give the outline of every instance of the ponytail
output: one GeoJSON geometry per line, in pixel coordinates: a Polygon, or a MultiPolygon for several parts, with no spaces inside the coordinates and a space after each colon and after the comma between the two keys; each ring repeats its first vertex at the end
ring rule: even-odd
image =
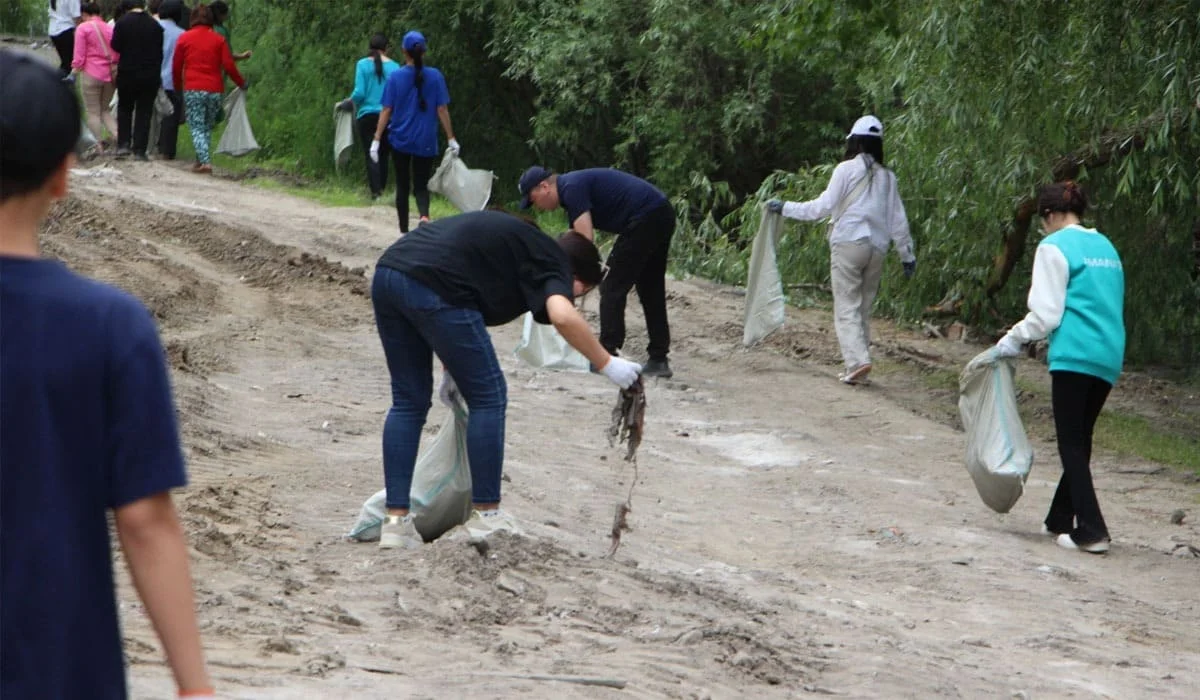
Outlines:
{"type": "Polygon", "coordinates": [[[386,50],[388,43],[386,36],[381,33],[377,33],[371,37],[369,44],[369,54],[374,60],[376,78],[381,82],[384,80],[384,74],[382,56],[382,52],[386,50]]]}
{"type": "Polygon", "coordinates": [[[424,46],[417,46],[408,52],[413,59],[415,71],[414,84],[417,91],[419,111],[425,111],[427,107],[427,103],[423,94],[423,85],[424,81],[423,70],[423,62],[424,46]]]}
{"type": "Polygon", "coordinates": [[[1055,212],[1070,212],[1082,217],[1088,205],[1086,196],[1078,184],[1071,180],[1045,185],[1040,188],[1038,194],[1038,214],[1044,218],[1055,212]]]}

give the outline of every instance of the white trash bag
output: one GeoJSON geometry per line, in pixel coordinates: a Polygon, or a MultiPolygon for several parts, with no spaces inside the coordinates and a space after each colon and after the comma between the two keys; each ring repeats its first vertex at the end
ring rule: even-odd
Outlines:
{"type": "Polygon", "coordinates": [[[225,100],[224,107],[227,118],[226,127],[217,146],[217,152],[237,157],[245,155],[260,148],[253,134],[245,105],[245,91],[236,87],[225,100]]]}
{"type": "MultiPolygon", "coordinates": [[[[335,132],[333,152],[335,167],[339,171],[346,166],[351,156],[354,144],[354,117],[352,112],[340,110],[335,107],[334,115],[335,125],[335,132]]],[[[382,164],[385,168],[387,163],[382,164]]]]}
{"type": "MultiPolygon", "coordinates": [[[[460,395],[455,390],[452,395],[453,407],[453,420],[447,420],[417,459],[410,491],[410,509],[416,530],[427,542],[436,539],[451,529],[466,522],[472,511],[472,482],[466,444],[468,410],[460,395]]],[[[347,538],[363,542],[378,541],[386,511],[386,489],[373,494],[363,505],[359,515],[347,538]]]]}
{"type": "Polygon", "coordinates": [[[540,324],[535,321],[532,314],[527,312],[524,317],[524,323],[521,340],[514,352],[516,356],[535,368],[574,371],[589,371],[589,361],[580,353],[568,344],[553,326],[540,324]]]}
{"type": "Polygon", "coordinates": [[[1015,362],[1009,358],[999,358],[994,347],[978,355],[965,367],[960,376],[959,410],[967,439],[966,462],[967,469],[983,502],[996,512],[1006,513],[1014,506],[1023,493],[1024,484],[1030,472],[1034,455],[1018,412],[1015,387],[1015,362]]]}
{"type": "Polygon", "coordinates": [[[778,270],[776,251],[782,226],[782,215],[763,210],[758,231],[753,242],[747,280],[743,346],[750,347],[783,326],[785,319],[785,301],[781,277],[778,270]]]}
{"type": "Polygon", "coordinates": [[[469,169],[459,156],[447,149],[440,164],[428,182],[428,189],[445,197],[462,212],[478,211],[485,208],[489,200],[495,176],[492,171],[480,169],[469,169]]]}

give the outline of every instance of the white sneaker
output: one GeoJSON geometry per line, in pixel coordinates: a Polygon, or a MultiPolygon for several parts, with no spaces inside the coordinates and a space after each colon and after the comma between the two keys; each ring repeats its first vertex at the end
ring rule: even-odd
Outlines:
{"type": "Polygon", "coordinates": [[[385,516],[381,529],[379,545],[380,549],[406,548],[410,549],[420,547],[424,541],[416,530],[411,513],[405,516],[389,515],[385,516]]]}
{"type": "Polygon", "coordinates": [[[484,538],[495,532],[504,531],[517,535],[524,533],[512,516],[503,510],[496,509],[486,511],[474,510],[464,526],[471,538],[484,538]]]}
{"type": "Polygon", "coordinates": [[[858,384],[865,384],[869,383],[868,376],[872,368],[871,364],[867,363],[839,375],[838,378],[842,383],[853,385],[858,384]]]}
{"type": "Polygon", "coordinates": [[[1057,544],[1063,548],[1082,551],[1095,554],[1102,554],[1108,552],[1109,548],[1109,542],[1106,538],[1093,543],[1085,544],[1079,544],[1074,541],[1070,534],[1060,534],[1056,540],[1057,544]]]}

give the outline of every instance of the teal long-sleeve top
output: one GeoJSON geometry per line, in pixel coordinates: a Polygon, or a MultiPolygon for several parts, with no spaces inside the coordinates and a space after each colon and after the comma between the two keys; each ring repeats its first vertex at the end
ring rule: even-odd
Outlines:
{"type": "Polygon", "coordinates": [[[381,109],[381,102],[385,85],[392,72],[399,69],[399,64],[391,59],[383,59],[383,78],[379,77],[376,72],[375,61],[373,57],[364,57],[357,62],[355,70],[355,85],[354,90],[350,98],[356,106],[356,119],[368,114],[379,113],[381,109]]]}

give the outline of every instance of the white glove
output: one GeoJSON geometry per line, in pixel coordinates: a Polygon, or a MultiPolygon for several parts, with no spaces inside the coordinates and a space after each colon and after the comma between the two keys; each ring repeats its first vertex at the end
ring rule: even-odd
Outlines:
{"type": "Polygon", "coordinates": [[[448,142],[448,149],[455,157],[459,156],[461,149],[459,142],[456,139],[452,138],[448,142]]]}
{"type": "Polygon", "coordinates": [[[636,381],[642,370],[642,365],[614,356],[610,360],[601,370],[602,374],[622,389],[627,389],[636,381]]]}
{"type": "Polygon", "coordinates": [[[454,408],[454,397],[459,393],[456,384],[448,371],[443,371],[443,377],[438,392],[440,401],[449,408],[454,408]]]}
{"type": "Polygon", "coordinates": [[[996,347],[1000,357],[1016,357],[1020,355],[1022,347],[1018,342],[1006,335],[997,342],[996,347]]]}
{"type": "Polygon", "coordinates": [[[380,142],[378,139],[374,139],[371,144],[369,151],[370,157],[373,163],[379,163],[379,156],[380,142]]]}

